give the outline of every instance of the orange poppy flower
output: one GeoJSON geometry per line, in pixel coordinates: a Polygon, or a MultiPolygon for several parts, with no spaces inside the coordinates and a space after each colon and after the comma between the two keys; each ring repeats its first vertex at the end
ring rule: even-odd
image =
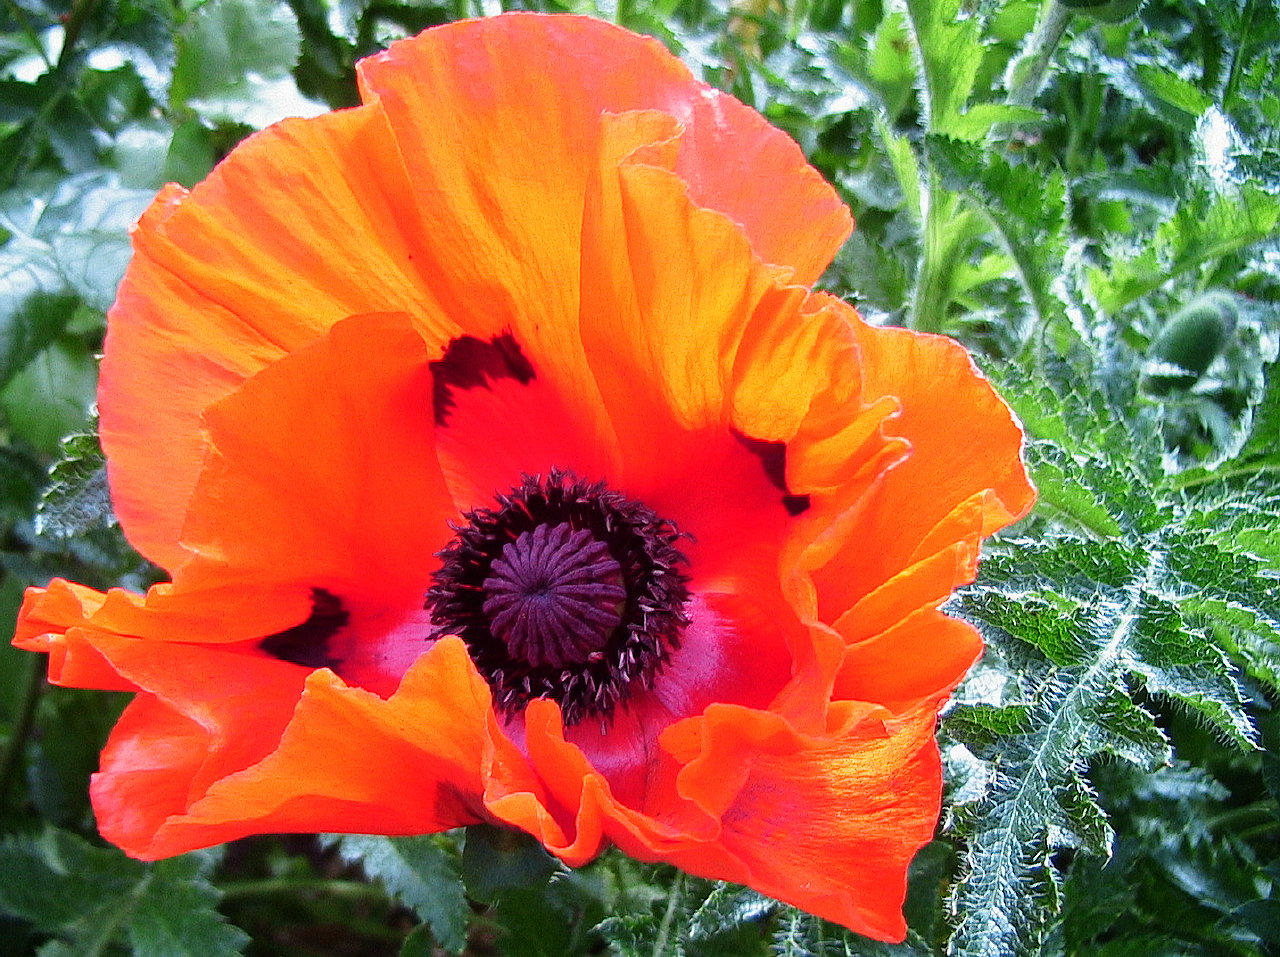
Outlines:
{"type": "Polygon", "coordinates": [[[115,506],[131,543],[173,577],[142,596],[57,581],[27,594],[15,642],[49,654],[55,683],[138,692],[111,736],[91,790],[103,836],[149,860],[259,832],[324,831],[418,834],[484,821],[526,830],[571,866],[589,861],[609,841],[636,857],[751,886],[878,939],[902,938],[906,866],[937,824],[942,774],[933,733],[938,708],[981,651],[976,631],[938,611],[956,585],[972,580],[981,539],[1027,512],[1034,497],[1019,459],[1021,431],[960,347],[946,339],[864,324],[845,302],[808,290],[851,227],[850,214],[788,139],[745,106],[697,81],[655,42],[590,19],[517,14],[431,29],[359,64],[363,106],[310,120],[287,121],[248,139],[193,191],[168,186],[137,225],[134,257],[110,316],[99,403],[115,506]]]}

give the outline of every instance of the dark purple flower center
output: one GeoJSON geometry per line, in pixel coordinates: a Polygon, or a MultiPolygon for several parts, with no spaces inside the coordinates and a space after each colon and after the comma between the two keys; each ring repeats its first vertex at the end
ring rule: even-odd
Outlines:
{"type": "Polygon", "coordinates": [[[568,522],[552,525],[540,525],[503,547],[501,556],[493,561],[490,575],[484,582],[486,597],[482,607],[489,618],[491,632],[505,642],[511,655],[534,666],[562,667],[584,663],[603,649],[614,629],[619,625],[626,596],[619,563],[610,556],[607,546],[585,529],[574,530],[568,522]]]}
{"type": "Polygon", "coordinates": [[[604,721],[638,688],[648,688],[667,661],[688,619],[683,608],[689,597],[683,556],[675,547],[682,533],[647,507],[599,483],[588,483],[555,469],[547,476],[528,477],[511,494],[498,496],[496,509],[481,508],[465,513],[452,542],[437,555],[443,561],[426,596],[432,619],[443,632],[460,635],[494,693],[495,705],[508,714],[518,713],[532,698],[547,697],[559,701],[566,725],[594,716],[604,721]]]}

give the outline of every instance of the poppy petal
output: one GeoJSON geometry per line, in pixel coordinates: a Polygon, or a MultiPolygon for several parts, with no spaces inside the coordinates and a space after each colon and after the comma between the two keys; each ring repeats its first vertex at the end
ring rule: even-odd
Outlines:
{"type": "Polygon", "coordinates": [[[418,605],[434,560],[431,556],[451,535],[444,519],[453,509],[432,446],[430,353],[408,316],[391,314],[357,316],[335,323],[321,338],[250,378],[236,392],[209,407],[204,416],[214,449],[192,500],[183,534],[186,546],[200,558],[174,577],[179,586],[215,583],[227,577],[247,581],[270,579],[320,586],[356,578],[362,591],[374,588],[389,595],[410,592],[418,605]]]}
{"type": "Polygon", "coordinates": [[[156,643],[158,655],[165,652],[158,644],[172,640],[186,644],[243,642],[260,638],[305,619],[310,604],[299,590],[257,583],[238,589],[215,589],[183,593],[166,584],[154,586],[144,598],[117,588],[104,593],[56,578],[45,588],[28,588],[18,619],[14,644],[21,648],[50,653],[49,681],[63,686],[137,691],[139,687],[115,666],[106,644],[118,638],[156,643]]]}
{"type": "Polygon", "coordinates": [[[680,774],[681,793],[700,801],[724,804],[717,850],[739,864],[741,870],[725,872],[686,856],[681,864],[694,873],[740,882],[880,940],[902,940],[906,929],[900,910],[905,897],[907,865],[917,850],[933,836],[941,798],[940,760],[934,737],[934,710],[928,707],[893,719],[880,719],[864,705],[846,705],[829,734],[807,735],[795,731],[780,715],[715,704],[702,719],[672,728],[663,743],[677,751],[697,753],[680,774]]]}
{"type": "MultiPolygon", "coordinates": [[[[162,778],[145,756],[160,748],[178,748],[175,739],[191,733],[177,716],[152,725],[142,721],[123,724],[106,752],[94,792],[98,813],[108,820],[126,820],[122,806],[146,801],[140,790],[159,784],[170,800],[152,802],[151,818],[130,832],[107,835],[134,855],[151,860],[253,833],[304,831],[354,831],[385,834],[421,834],[487,819],[475,796],[482,790],[481,773],[492,750],[511,747],[495,730],[487,686],[474,669],[461,642],[452,638],[439,641],[410,668],[397,692],[388,699],[349,686],[327,669],[307,675],[281,730],[257,762],[210,780],[200,775],[185,790],[162,778]]],[[[192,769],[172,766],[174,778],[192,769]]]]}
{"type": "Polygon", "coordinates": [[[833,621],[904,570],[958,541],[967,541],[966,570],[955,584],[971,579],[980,540],[1028,513],[1036,495],[1021,463],[1022,432],[1006,406],[959,345],[948,339],[895,328],[880,328],[853,324],[861,356],[863,402],[882,396],[893,398],[898,413],[884,421],[883,429],[889,436],[900,436],[910,451],[888,468],[856,504],[856,511],[829,533],[822,551],[809,557],[814,589],[822,598],[822,620],[833,621]],[[963,429],[965,441],[956,441],[956,429],[963,429]],[[860,546],[875,541],[875,550],[860,546]]]}
{"type": "Polygon", "coordinates": [[[572,275],[584,191],[596,155],[597,120],[602,114],[657,109],[674,117],[688,132],[677,167],[697,203],[722,212],[743,225],[763,260],[792,268],[799,283],[815,281],[850,231],[850,216],[834,192],[807,163],[795,143],[741,103],[697,80],[657,42],[592,18],[515,15],[441,26],[361,62],[359,74],[366,102],[381,102],[392,119],[419,197],[424,221],[454,240],[441,246],[446,274],[481,288],[486,278],[476,266],[502,264],[528,279],[505,285],[508,296],[532,287],[545,296],[549,277],[572,275]],[[538,143],[539,162],[528,163],[529,143],[538,143]],[[772,184],[767,195],[754,186],[763,180],[772,184]],[[541,201],[530,205],[523,198],[536,193],[541,201]]]}
{"type": "Polygon", "coordinates": [[[216,647],[140,640],[99,634],[90,639],[114,669],[142,691],[111,735],[93,788],[94,808],[104,835],[134,856],[145,856],[166,816],[182,811],[191,795],[261,759],[275,747],[300,694],[307,671],[264,656],[252,656],[216,647]]]}
{"type": "Polygon", "coordinates": [[[349,315],[390,309],[408,311],[423,334],[442,341],[457,333],[455,324],[442,318],[414,255],[425,242],[418,223],[396,198],[412,192],[381,110],[370,107],[334,113],[308,121],[288,121],[250,137],[189,193],[172,185],[161,193],[134,230],[134,255],[111,313],[99,392],[102,438],[108,458],[115,507],[131,543],[154,562],[173,571],[189,557],[179,544],[180,523],[203,461],[204,445],[199,419],[202,410],[268,364],[319,335],[329,325],[349,315]]]}

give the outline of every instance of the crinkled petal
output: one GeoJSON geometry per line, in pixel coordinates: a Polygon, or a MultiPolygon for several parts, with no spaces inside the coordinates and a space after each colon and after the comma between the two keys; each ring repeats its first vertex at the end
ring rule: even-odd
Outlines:
{"type": "Polygon", "coordinates": [[[831,567],[831,574],[820,577],[819,590],[831,595],[864,595],[942,544],[933,533],[956,509],[963,509],[966,525],[971,502],[979,502],[977,533],[985,537],[1025,515],[1036,497],[1020,458],[1023,435],[1010,411],[959,344],[950,339],[899,329],[856,325],[864,396],[890,395],[900,402],[900,414],[885,426],[890,434],[904,437],[911,445],[910,455],[888,472],[857,531],[859,540],[876,542],[876,550],[855,566],[831,567]]]}
{"type": "Polygon", "coordinates": [[[177,585],[207,584],[229,576],[239,581],[278,580],[384,596],[411,595],[420,606],[435,552],[448,540],[452,503],[432,447],[432,355],[407,315],[362,315],[339,321],[317,340],[262,371],[204,413],[213,450],[193,497],[183,532],[185,546],[199,558],[174,577],[177,585]]]}
{"type": "Polygon", "coordinates": [[[702,877],[740,882],[880,940],[901,940],[906,932],[901,910],[906,891],[907,866],[917,850],[933,836],[941,799],[940,759],[933,737],[936,704],[892,719],[873,705],[848,704],[839,708],[828,731],[814,735],[799,733],[778,714],[730,705],[711,705],[703,715],[672,726],[664,734],[652,762],[661,779],[661,798],[649,812],[619,801],[603,777],[564,736],[554,704],[538,701],[528,708],[526,750],[535,778],[496,774],[484,800],[494,817],[530,832],[570,865],[585,863],[609,840],[639,859],[670,862],[702,877]]]}
{"type": "Polygon", "coordinates": [[[865,705],[851,704],[841,708],[840,722],[824,735],[799,734],[780,715],[720,705],[712,706],[703,718],[672,728],[662,742],[687,762],[680,776],[681,793],[703,804],[722,806],[720,834],[705,867],[692,852],[679,856],[680,865],[695,873],[741,882],[866,935],[883,940],[901,940],[906,930],[901,910],[906,890],[907,866],[917,850],[934,835],[941,798],[940,760],[934,739],[935,707],[884,720],[865,705]],[[717,864],[726,857],[737,862],[742,870],[722,871],[717,864]]]}
{"type": "Polygon", "coordinates": [[[274,749],[302,690],[306,670],[263,656],[253,656],[215,646],[189,645],[97,634],[88,639],[113,668],[142,692],[113,731],[92,789],[95,811],[103,835],[135,856],[164,856],[177,850],[152,852],[156,834],[169,815],[180,812],[192,798],[216,782],[255,763],[274,749]]]}
{"type": "Polygon", "coordinates": [[[592,18],[518,14],[444,26],[398,44],[361,63],[359,73],[365,99],[382,103],[391,119],[416,186],[423,220],[455,241],[441,245],[444,271],[469,285],[486,279],[474,270],[500,258],[526,280],[506,285],[505,295],[519,294],[527,283],[544,295],[557,276],[576,280],[576,242],[584,193],[598,149],[600,115],[654,109],[669,114],[687,130],[677,167],[699,204],[721,211],[743,225],[763,260],[793,268],[797,282],[810,283],[819,276],[850,229],[849,214],[833,191],[808,164],[796,144],[742,104],[698,81],[658,43],[592,18]],[[529,162],[530,144],[536,144],[537,163],[529,162]]]}
{"type": "Polygon", "coordinates": [[[206,451],[199,419],[203,410],[263,367],[322,334],[329,325],[352,314],[391,310],[408,312],[427,337],[442,342],[457,332],[453,322],[444,318],[420,272],[418,251],[426,242],[421,225],[399,198],[413,193],[380,108],[373,106],[302,121],[287,121],[249,138],[189,193],[176,186],[165,188],[133,233],[135,253],[111,311],[99,395],[103,444],[107,452],[115,507],[129,540],[149,559],[173,571],[189,557],[179,544],[179,529],[206,451]]]}
{"type": "Polygon", "coordinates": [[[193,767],[188,760],[167,761],[169,754],[198,753],[203,741],[193,737],[186,706],[180,701],[167,702],[173,713],[164,714],[150,698],[140,698],[138,719],[121,722],[103,758],[103,769],[94,781],[94,804],[112,839],[134,855],[151,860],[254,833],[306,831],[349,831],[395,835],[427,833],[487,819],[479,800],[483,771],[494,749],[512,748],[496,731],[487,687],[474,669],[460,640],[449,638],[438,642],[412,666],[396,693],[387,699],[347,685],[329,670],[315,671],[298,683],[287,719],[254,764],[240,766],[214,780],[188,779],[193,767]]]}

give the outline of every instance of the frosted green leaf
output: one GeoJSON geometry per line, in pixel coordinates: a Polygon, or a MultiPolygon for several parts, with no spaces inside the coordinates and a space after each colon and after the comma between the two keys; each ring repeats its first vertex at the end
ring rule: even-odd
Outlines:
{"type": "Polygon", "coordinates": [[[466,900],[456,857],[431,836],[393,838],[377,836],[344,835],[327,839],[336,845],[343,859],[360,866],[368,876],[382,883],[386,889],[428,924],[440,946],[450,953],[461,953],[466,943],[466,928],[470,910],[466,900]]]}

